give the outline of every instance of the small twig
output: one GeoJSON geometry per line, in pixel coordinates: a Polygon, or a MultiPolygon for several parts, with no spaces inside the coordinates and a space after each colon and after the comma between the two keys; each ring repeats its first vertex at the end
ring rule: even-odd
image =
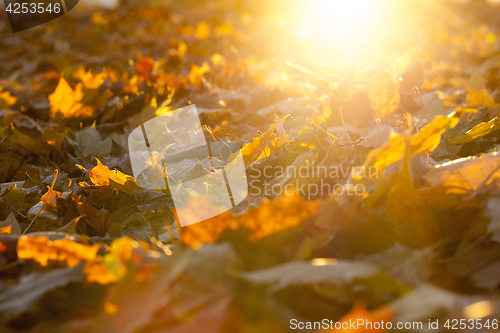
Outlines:
{"type": "Polygon", "coordinates": [[[306,121],[310,123],[316,128],[320,130],[329,136],[334,140],[335,140],[339,139],[333,135],[322,128],[313,120],[307,116],[306,121]]]}
{"type": "Polygon", "coordinates": [[[361,143],[366,141],[364,137],[360,137],[359,139],[353,142],[346,144],[338,145],[334,145],[324,149],[330,150],[331,149],[344,147],[349,146],[354,146],[361,143]]]}
{"type": "Polygon", "coordinates": [[[6,202],[1,198],[0,197],[0,202],[7,204],[10,208],[16,212],[16,213],[24,218],[26,218],[26,216],[22,214],[13,207],[13,206],[6,202]]]}
{"type": "Polygon", "coordinates": [[[46,203],[46,202],[49,198],[52,190],[55,185],[57,179],[58,173],[58,169],[55,169],[54,172],[54,178],[52,183],[50,187],[49,186],[49,191],[47,192],[47,196],[45,200],[43,202],[42,206],[35,217],[24,231],[22,234],[23,236],[33,224],[43,209],[46,203]]]}
{"type": "Polygon", "coordinates": [[[2,271],[7,270],[20,264],[21,264],[21,261],[19,260],[15,261],[14,261],[6,264],[0,267],[0,271],[2,271]]]}
{"type": "Polygon", "coordinates": [[[414,87],[413,90],[418,96],[421,102],[425,113],[428,121],[430,124],[430,120],[426,107],[420,94],[419,91],[418,87],[414,87]]]}

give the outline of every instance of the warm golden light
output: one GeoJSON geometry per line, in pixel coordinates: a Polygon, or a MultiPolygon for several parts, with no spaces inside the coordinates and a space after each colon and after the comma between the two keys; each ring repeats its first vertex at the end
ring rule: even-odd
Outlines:
{"type": "Polygon", "coordinates": [[[328,258],[316,258],[311,260],[311,264],[314,266],[331,266],[336,265],[338,261],[336,259],[328,258]]]}
{"type": "Polygon", "coordinates": [[[491,302],[487,301],[482,301],[470,305],[465,308],[464,311],[464,315],[469,319],[480,319],[488,316],[492,314],[493,312],[493,306],[491,302]]]}
{"type": "Polygon", "coordinates": [[[380,29],[383,16],[383,9],[387,0],[311,0],[305,2],[302,7],[303,11],[303,18],[298,33],[302,38],[317,38],[325,42],[331,42],[346,45],[358,46],[366,43],[373,39],[380,29]]]}

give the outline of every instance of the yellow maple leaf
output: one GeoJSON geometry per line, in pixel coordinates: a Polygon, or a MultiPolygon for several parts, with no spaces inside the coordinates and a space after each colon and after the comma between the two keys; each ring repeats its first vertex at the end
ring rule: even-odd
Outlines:
{"type": "Polygon", "coordinates": [[[73,75],[74,78],[81,80],[85,88],[90,89],[97,89],[103,84],[105,77],[106,79],[107,74],[108,73],[104,72],[97,74],[93,74],[91,70],[87,71],[86,72],[83,66],[81,66],[73,75]]]}
{"type": "Polygon", "coordinates": [[[495,106],[495,102],[493,98],[488,91],[484,88],[481,90],[470,88],[466,85],[467,91],[467,93],[466,98],[469,105],[470,106],[476,106],[480,105],[489,106],[495,106]]]}
{"type": "Polygon", "coordinates": [[[368,84],[368,95],[375,113],[375,118],[385,118],[394,112],[398,106],[400,96],[396,84],[393,83],[393,79],[391,74],[386,72],[382,72],[373,77],[368,84]]]}
{"type": "Polygon", "coordinates": [[[115,188],[120,191],[129,194],[133,195],[133,191],[142,189],[135,183],[134,178],[123,173],[118,170],[110,170],[107,166],[102,164],[97,158],[97,166],[90,170],[86,170],[85,168],[80,165],[75,165],[84,171],[88,172],[91,180],[94,185],[99,186],[111,188],[115,188]]]}
{"type": "Polygon", "coordinates": [[[81,83],[76,85],[74,90],[62,76],[54,92],[48,97],[51,107],[51,116],[54,117],[60,111],[64,117],[86,117],[91,116],[94,111],[92,107],[84,105],[81,101],[83,98],[83,84],[81,83]]]}
{"type": "MultiPolygon", "coordinates": [[[[446,117],[439,115],[429,124],[422,128],[422,130],[410,138],[410,158],[416,155],[433,151],[439,145],[442,135],[446,129],[455,127],[459,119],[455,114],[451,114],[450,116],[446,117]]],[[[406,145],[406,139],[402,136],[392,132],[388,142],[379,148],[371,151],[368,156],[364,165],[367,170],[372,167],[377,168],[377,174],[382,174],[382,171],[389,166],[401,160],[405,153],[406,145]]]]}
{"type": "Polygon", "coordinates": [[[90,246],[88,245],[78,243],[66,238],[58,240],[51,240],[46,236],[23,236],[19,238],[17,245],[17,254],[19,259],[32,259],[44,266],[48,265],[48,260],[65,261],[70,268],[76,265],[81,261],[94,261],[100,246],[96,244],[90,246]]]}
{"type": "Polygon", "coordinates": [[[194,248],[200,247],[203,243],[210,243],[215,242],[222,232],[226,229],[236,230],[241,227],[247,228],[250,232],[250,237],[254,242],[281,230],[295,226],[308,217],[316,212],[320,202],[316,201],[312,202],[303,200],[299,195],[293,194],[291,195],[283,195],[278,199],[273,201],[266,199],[257,207],[244,214],[235,217],[231,212],[227,212],[202,222],[186,226],[181,229],[181,235],[183,242],[194,248]]]}
{"type": "Polygon", "coordinates": [[[242,147],[241,152],[245,162],[247,166],[254,162],[258,161],[260,159],[270,155],[271,153],[271,146],[275,136],[275,132],[279,133],[278,134],[278,138],[276,140],[276,144],[272,146],[273,148],[278,148],[288,142],[288,137],[283,126],[283,122],[287,119],[289,115],[286,115],[280,119],[275,114],[275,122],[271,124],[270,129],[261,136],[253,139],[252,143],[249,143],[242,147]]]}

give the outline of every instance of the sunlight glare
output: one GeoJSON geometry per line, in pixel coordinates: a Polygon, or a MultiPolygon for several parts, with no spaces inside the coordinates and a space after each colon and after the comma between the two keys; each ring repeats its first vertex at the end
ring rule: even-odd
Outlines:
{"type": "Polygon", "coordinates": [[[334,43],[340,47],[346,46],[364,46],[374,38],[380,28],[383,18],[383,11],[385,0],[310,0],[304,2],[302,6],[302,19],[298,31],[298,35],[302,38],[315,38],[325,42],[330,42],[334,43]]]}
{"type": "Polygon", "coordinates": [[[490,315],[494,312],[494,309],[492,303],[488,301],[482,301],[470,305],[465,308],[464,311],[465,316],[469,319],[474,319],[472,320],[480,319],[486,317],[490,315]]]}

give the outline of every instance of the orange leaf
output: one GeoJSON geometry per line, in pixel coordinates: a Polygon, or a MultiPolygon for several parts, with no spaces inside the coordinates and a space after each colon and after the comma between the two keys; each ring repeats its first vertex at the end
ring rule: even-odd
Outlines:
{"type": "Polygon", "coordinates": [[[84,117],[91,116],[93,112],[93,108],[80,103],[83,98],[83,86],[81,82],[76,86],[74,90],[71,87],[62,76],[54,92],[48,97],[51,107],[51,116],[54,117],[58,111],[62,113],[64,117],[84,117]]]}
{"type": "Polygon", "coordinates": [[[46,236],[23,236],[19,238],[17,245],[17,253],[19,259],[33,259],[43,266],[47,265],[49,260],[65,261],[69,267],[73,267],[81,261],[91,261],[95,260],[99,247],[98,243],[91,246],[78,243],[66,238],[58,240],[51,240],[46,236]]]}
{"type": "Polygon", "coordinates": [[[120,191],[129,194],[133,195],[133,191],[142,189],[135,183],[134,178],[123,173],[118,170],[111,170],[106,166],[101,163],[97,158],[97,166],[91,170],[87,170],[83,167],[79,165],[76,166],[89,173],[92,183],[97,186],[107,187],[111,188],[115,188],[120,191]]]}
{"type": "MultiPolygon", "coordinates": [[[[241,227],[245,227],[250,231],[251,239],[256,241],[281,230],[298,225],[298,224],[309,216],[315,213],[319,205],[319,201],[311,202],[303,201],[300,196],[295,194],[291,195],[284,195],[275,201],[263,200],[259,207],[239,216],[234,216],[231,212],[227,212],[202,222],[186,226],[181,229],[182,240],[191,247],[196,248],[202,244],[215,242],[221,233],[226,229],[230,229],[235,230],[241,227]]],[[[192,211],[193,207],[200,209],[199,203],[192,203],[188,202],[187,206],[183,208],[192,211]]],[[[194,198],[190,200],[200,200],[194,198]]]]}
{"type": "Polygon", "coordinates": [[[466,99],[470,107],[471,106],[483,105],[486,106],[495,106],[495,102],[493,98],[488,91],[484,88],[481,90],[470,88],[466,85],[467,91],[466,99]]]}
{"type": "Polygon", "coordinates": [[[141,75],[144,79],[149,80],[149,72],[153,69],[153,65],[154,63],[152,58],[150,57],[144,57],[140,54],[138,54],[136,60],[136,64],[134,68],[135,71],[141,75]]]}
{"type": "Polygon", "coordinates": [[[103,72],[98,74],[93,74],[91,70],[90,69],[87,73],[85,70],[83,66],[81,66],[73,75],[74,78],[81,80],[86,89],[97,89],[103,84],[104,80],[107,76],[107,72],[103,72]]]}
{"type": "Polygon", "coordinates": [[[206,72],[210,71],[210,66],[205,61],[201,67],[196,65],[197,64],[193,64],[189,74],[188,79],[189,83],[196,87],[200,87],[201,81],[203,77],[206,72]]]}
{"type": "Polygon", "coordinates": [[[15,96],[10,95],[10,94],[8,91],[2,92],[2,87],[0,87],[0,108],[6,108],[16,103],[17,99],[15,96]]]}
{"type": "Polygon", "coordinates": [[[12,225],[7,225],[9,226],[1,227],[0,228],[0,234],[11,234],[12,232],[12,225]]]}
{"type": "MultiPolygon", "coordinates": [[[[96,282],[100,284],[108,284],[116,282],[123,278],[127,272],[127,262],[131,261],[141,261],[141,257],[139,254],[143,249],[142,253],[148,250],[146,246],[128,237],[125,237],[114,240],[109,247],[110,252],[102,257],[98,257],[95,261],[87,262],[84,268],[84,273],[86,274],[88,282],[96,282]]],[[[136,280],[140,275],[144,276],[144,270],[148,268],[144,267],[145,268],[137,272],[136,280]]]]}

